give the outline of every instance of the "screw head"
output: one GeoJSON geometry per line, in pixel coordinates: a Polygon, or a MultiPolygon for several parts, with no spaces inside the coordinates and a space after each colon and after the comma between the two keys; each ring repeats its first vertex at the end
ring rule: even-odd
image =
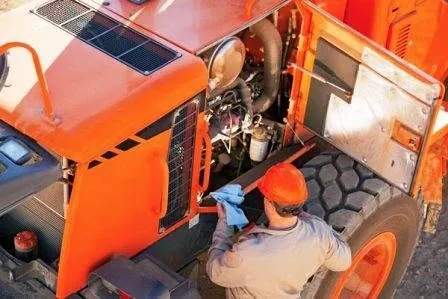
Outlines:
{"type": "Polygon", "coordinates": [[[367,163],[367,158],[366,157],[362,157],[362,161],[365,163],[367,163]]]}
{"type": "Polygon", "coordinates": [[[406,190],[408,187],[407,183],[403,183],[403,186],[406,190]]]}
{"type": "Polygon", "coordinates": [[[428,114],[428,109],[424,107],[423,109],[422,107],[422,112],[424,115],[428,114]]]}

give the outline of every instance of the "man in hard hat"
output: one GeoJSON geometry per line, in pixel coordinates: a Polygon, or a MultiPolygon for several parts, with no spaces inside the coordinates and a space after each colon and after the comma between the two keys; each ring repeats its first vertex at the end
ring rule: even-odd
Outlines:
{"type": "Polygon", "coordinates": [[[226,298],[298,298],[305,283],[318,269],[322,265],[334,271],[345,271],[351,264],[351,252],[348,244],[321,219],[302,212],[302,207],[308,197],[308,193],[305,180],[301,172],[291,164],[281,163],[269,169],[259,183],[258,188],[264,196],[264,209],[269,222],[268,226],[258,226],[241,236],[236,244],[232,244],[233,227],[226,224],[225,210],[218,204],[219,220],[213,238],[213,242],[209,252],[209,259],[206,266],[208,275],[213,282],[226,288],[226,298]]]}

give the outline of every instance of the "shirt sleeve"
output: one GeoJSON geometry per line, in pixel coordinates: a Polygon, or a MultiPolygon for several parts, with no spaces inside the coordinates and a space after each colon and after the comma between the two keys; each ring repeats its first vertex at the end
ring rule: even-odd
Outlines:
{"type": "Polygon", "coordinates": [[[212,245],[209,251],[209,258],[206,266],[206,270],[210,280],[216,284],[227,288],[244,286],[244,284],[247,278],[247,267],[244,266],[244,260],[238,249],[238,245],[232,246],[233,227],[228,225],[224,219],[219,219],[216,229],[213,236],[212,245]]]}
{"type": "Polygon", "coordinates": [[[328,249],[326,257],[324,264],[327,268],[333,271],[345,271],[350,267],[351,263],[351,250],[347,242],[340,237],[340,235],[330,228],[330,230],[328,233],[328,249]]]}

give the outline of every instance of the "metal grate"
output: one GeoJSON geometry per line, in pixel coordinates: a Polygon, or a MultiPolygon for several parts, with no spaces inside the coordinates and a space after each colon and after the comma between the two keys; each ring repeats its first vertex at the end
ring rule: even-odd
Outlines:
{"type": "Polygon", "coordinates": [[[62,25],[62,27],[78,37],[83,40],[88,40],[92,39],[101,34],[119,25],[118,23],[108,18],[102,16],[92,11],[79,17],[62,25]]]}
{"type": "Polygon", "coordinates": [[[191,196],[191,173],[194,151],[196,127],[199,104],[197,100],[193,100],[176,111],[173,122],[172,135],[170,142],[170,148],[168,156],[169,177],[168,200],[168,206],[166,215],[160,221],[160,228],[162,231],[176,223],[187,215],[191,196]]]}
{"type": "Polygon", "coordinates": [[[56,0],[34,9],[34,13],[105,53],[145,75],[150,74],[178,58],[180,54],[120,23],[84,4],[74,0],[56,0]]]}
{"type": "Polygon", "coordinates": [[[59,25],[84,13],[90,11],[89,7],[77,2],[70,0],[59,0],[44,5],[35,10],[37,14],[58,25],[59,25]]]}

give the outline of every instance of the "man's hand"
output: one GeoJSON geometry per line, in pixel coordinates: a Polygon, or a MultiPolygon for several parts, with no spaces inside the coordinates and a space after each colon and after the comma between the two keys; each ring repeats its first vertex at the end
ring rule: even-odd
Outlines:
{"type": "Polygon", "coordinates": [[[219,218],[225,218],[226,214],[225,213],[224,207],[219,203],[217,203],[217,213],[219,218]]]}

